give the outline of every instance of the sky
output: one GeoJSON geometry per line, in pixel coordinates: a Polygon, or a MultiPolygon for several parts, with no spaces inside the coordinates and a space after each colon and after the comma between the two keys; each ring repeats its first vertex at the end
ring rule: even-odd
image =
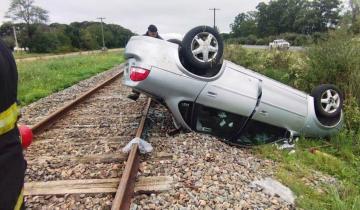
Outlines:
{"type": "MultiPolygon", "coordinates": [[[[117,24],[129,29],[134,32],[140,34],[145,32],[149,24],[154,24],[158,27],[159,33],[178,33],[183,34],[193,27],[200,25],[213,25],[213,12],[208,8],[220,8],[216,15],[216,24],[221,32],[230,32],[229,25],[233,22],[236,15],[242,12],[254,10],[259,2],[268,2],[269,0],[262,1],[258,0],[204,0],[200,1],[188,0],[129,0],[101,0],[35,0],[35,5],[39,6],[49,11],[50,23],[57,22],[66,24],[77,21],[98,21],[96,17],[105,17],[105,22],[110,23],[117,24]]],[[[5,21],[5,14],[9,7],[11,0],[0,0],[0,25],[5,21]]]]}

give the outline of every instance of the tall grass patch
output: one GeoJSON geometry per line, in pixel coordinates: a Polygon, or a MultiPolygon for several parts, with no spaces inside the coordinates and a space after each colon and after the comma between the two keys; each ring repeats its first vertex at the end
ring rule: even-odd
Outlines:
{"type": "Polygon", "coordinates": [[[309,89],[317,84],[330,83],[335,84],[340,87],[340,89],[344,91],[346,96],[354,96],[359,104],[360,102],[360,40],[355,38],[343,28],[334,32],[331,32],[328,39],[310,47],[307,52],[309,68],[305,79],[308,81],[306,89],[309,89]]]}

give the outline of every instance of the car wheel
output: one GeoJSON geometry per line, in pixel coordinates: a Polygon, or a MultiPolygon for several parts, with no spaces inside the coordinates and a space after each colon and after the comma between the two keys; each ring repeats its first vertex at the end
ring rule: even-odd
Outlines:
{"type": "Polygon", "coordinates": [[[217,31],[211,27],[207,26],[198,26],[189,31],[184,37],[182,44],[182,54],[187,63],[191,68],[202,69],[209,69],[215,67],[217,67],[222,64],[223,51],[224,45],[223,41],[217,31]]]}
{"type": "Polygon", "coordinates": [[[316,114],[320,117],[330,118],[337,117],[340,115],[343,104],[343,102],[344,98],[342,94],[336,86],[328,84],[324,84],[317,87],[312,90],[311,94],[314,98],[314,103],[316,114]]]}

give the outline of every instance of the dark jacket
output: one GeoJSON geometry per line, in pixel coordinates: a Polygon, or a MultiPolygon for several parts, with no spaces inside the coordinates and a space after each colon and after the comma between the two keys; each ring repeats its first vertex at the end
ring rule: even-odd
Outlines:
{"type": "Polygon", "coordinates": [[[0,113],[4,111],[12,105],[17,99],[17,87],[18,77],[16,65],[15,61],[11,52],[2,40],[0,40],[0,95],[0,113]]]}
{"type": "MultiPolygon", "coordinates": [[[[22,202],[23,200],[21,196],[19,196],[24,184],[24,176],[26,167],[26,163],[23,156],[23,152],[20,141],[17,127],[15,125],[15,128],[0,136],[0,210],[14,209],[17,202],[22,202]]],[[[0,113],[6,110],[17,101],[17,87],[18,77],[17,70],[14,58],[11,52],[4,43],[0,39],[0,113]]],[[[25,208],[23,204],[21,209],[25,208]]]]}
{"type": "MultiPolygon", "coordinates": [[[[159,35],[157,32],[157,36],[155,38],[163,40],[164,39],[160,36],[159,35]]],[[[149,36],[147,31],[144,35],[145,36],[149,36]]]]}

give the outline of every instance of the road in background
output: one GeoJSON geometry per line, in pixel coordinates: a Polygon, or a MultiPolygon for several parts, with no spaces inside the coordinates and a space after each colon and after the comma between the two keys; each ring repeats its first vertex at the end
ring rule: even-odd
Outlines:
{"type": "MultiPolygon", "coordinates": [[[[28,61],[39,60],[45,60],[54,58],[71,57],[69,56],[83,55],[94,54],[104,52],[101,50],[95,50],[93,51],[85,51],[75,52],[63,54],[54,55],[40,56],[30,57],[26,58],[22,58],[16,59],[16,62],[28,61]]],[[[124,50],[124,48],[117,48],[115,49],[109,49],[105,51],[107,52],[115,52],[124,50]]]]}
{"type": "MultiPolygon", "coordinates": [[[[240,45],[243,47],[247,49],[255,49],[268,50],[269,48],[269,46],[265,45],[240,45]]],[[[302,51],[306,49],[304,47],[296,46],[291,46],[289,50],[292,51],[302,51]]]]}

